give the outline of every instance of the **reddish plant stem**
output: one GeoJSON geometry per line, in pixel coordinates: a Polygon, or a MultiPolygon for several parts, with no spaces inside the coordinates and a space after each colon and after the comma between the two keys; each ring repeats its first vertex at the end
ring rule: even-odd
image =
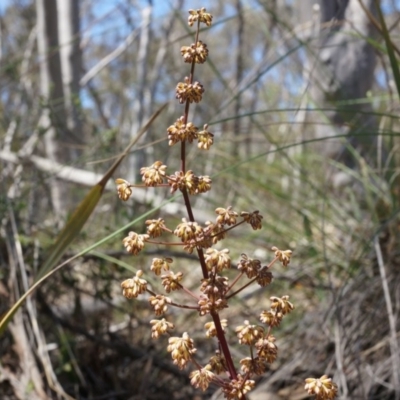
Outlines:
{"type": "MultiPolygon", "coordinates": [[[[210,312],[215,325],[220,346],[226,361],[227,367],[231,379],[237,379],[237,374],[229,348],[220,320],[219,314],[215,312],[210,312]]],[[[195,221],[190,201],[189,195],[186,189],[183,189],[182,192],[186,209],[188,214],[189,220],[194,223],[195,221]]],[[[202,271],[203,276],[206,280],[209,275],[205,260],[203,249],[197,247],[197,251],[202,271]]],[[[185,141],[181,141],[181,170],[184,174],[186,171],[186,150],[185,141]]],[[[188,119],[190,106],[190,102],[187,99],[185,106],[184,117],[184,123],[186,127],[188,119]]],[[[195,64],[195,59],[192,60],[189,83],[193,83],[195,64]]],[[[195,42],[195,46],[197,45],[200,27],[200,21],[199,19],[197,26],[195,42]]]]}
{"type": "Polygon", "coordinates": [[[189,219],[191,222],[195,222],[195,220],[193,212],[191,205],[189,196],[187,191],[185,187],[183,190],[182,188],[182,194],[184,199],[185,207],[186,207],[189,219]]]}
{"type": "MultiPolygon", "coordinates": [[[[193,306],[183,305],[173,302],[167,304],[170,306],[176,306],[174,307],[189,309],[194,310],[198,310],[198,306],[193,306]]],[[[157,296],[157,293],[156,293],[149,289],[146,289],[146,292],[150,294],[155,297],[157,296]]]]}
{"type": "MultiPolygon", "coordinates": [[[[254,282],[255,282],[257,278],[253,278],[253,279],[237,290],[225,298],[227,300],[234,296],[244,289],[249,286],[254,282]]],[[[274,263],[280,258],[276,257],[275,257],[268,266],[263,267],[264,270],[264,268],[268,269],[271,268],[274,263]]],[[[230,288],[229,289],[230,291],[230,288]]]]}
{"type": "Polygon", "coordinates": [[[203,250],[200,248],[198,248],[197,251],[198,255],[202,270],[203,276],[206,279],[208,279],[209,276],[208,271],[206,264],[203,250]]]}
{"type": "Polygon", "coordinates": [[[199,300],[199,297],[195,295],[195,294],[185,287],[180,284],[179,283],[180,288],[197,301],[199,300]]]}
{"type": "Polygon", "coordinates": [[[239,273],[229,286],[225,292],[225,296],[228,293],[239,280],[244,274],[243,270],[242,272],[239,273]]]}
{"type": "Polygon", "coordinates": [[[181,308],[193,310],[198,310],[198,307],[196,306],[192,306],[184,305],[173,302],[172,302],[167,305],[178,307],[176,308],[181,308]]]}
{"type": "Polygon", "coordinates": [[[234,364],[224,332],[221,323],[220,319],[219,314],[215,312],[211,312],[211,316],[212,316],[215,327],[216,327],[217,335],[221,348],[225,358],[229,374],[231,379],[237,379],[237,373],[234,364]]]}

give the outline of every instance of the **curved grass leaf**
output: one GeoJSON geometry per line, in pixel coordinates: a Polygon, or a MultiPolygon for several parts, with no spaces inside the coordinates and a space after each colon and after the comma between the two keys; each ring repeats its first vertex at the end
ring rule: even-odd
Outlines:
{"type": "MultiPolygon", "coordinates": [[[[140,138],[148,129],[153,122],[166,106],[165,104],[151,116],[147,123],[143,126],[136,136],[105,174],[99,182],[89,192],[78,206],[67,223],[58,236],[56,240],[39,271],[34,285],[26,292],[20,298],[3,317],[0,321],[0,336],[3,333],[13,316],[21,306],[27,297],[44,281],[55,272],[65,265],[103,243],[105,239],[101,241],[54,268],[56,264],[60,259],[74,239],[78,236],[81,230],[92,213],[99,201],[106,185],[112,175],[133,146],[137,143],[140,138]]],[[[124,227],[111,235],[111,237],[127,228],[124,227]]],[[[147,213],[141,216],[142,219],[148,214],[147,213]]]]}

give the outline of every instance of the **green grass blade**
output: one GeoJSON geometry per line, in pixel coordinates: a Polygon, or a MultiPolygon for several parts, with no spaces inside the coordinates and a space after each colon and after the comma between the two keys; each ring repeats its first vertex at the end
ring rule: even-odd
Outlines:
{"type": "Polygon", "coordinates": [[[166,200],[156,207],[143,214],[111,234],[85,249],[69,259],[65,261],[50,271],[34,283],[31,288],[22,295],[20,299],[13,305],[7,313],[3,315],[0,321],[0,337],[4,332],[8,324],[29,295],[33,293],[39,286],[42,283],[48,278],[63,267],[67,265],[74,260],[82,256],[91,252],[96,248],[100,246],[116,236],[124,232],[129,228],[149,216],[162,207],[180,197],[180,193],[166,200]]]}
{"type": "MultiPolygon", "coordinates": [[[[152,123],[167,105],[165,104],[151,116],[147,123],[141,129],[124,151],[105,174],[98,184],[95,185],[84,198],[72,215],[70,219],[58,236],[47,257],[45,262],[41,267],[37,276],[36,281],[30,289],[26,291],[2,318],[0,321],[0,336],[5,330],[8,324],[29,295],[43,282],[54,273],[64,266],[75,259],[87,253],[117,234],[118,234],[134,223],[134,221],[111,235],[105,238],[73,257],[54,268],[56,264],[60,259],[74,239],[78,236],[81,230],[97,205],[100,198],[109,179],[133,146],[137,143],[140,138],[148,129],[152,123]]],[[[145,218],[150,212],[142,215],[140,218],[145,218]]]]}
{"type": "Polygon", "coordinates": [[[46,258],[46,260],[38,272],[36,279],[40,279],[52,269],[60,259],[68,247],[79,234],[98,203],[101,197],[105,187],[112,175],[131,149],[138,141],[142,135],[146,132],[152,123],[165,107],[165,104],[155,113],[151,116],[149,120],[138,133],[136,136],[105,174],[98,184],[93,187],[78,206],[65,226],[60,233],[46,258]]]}

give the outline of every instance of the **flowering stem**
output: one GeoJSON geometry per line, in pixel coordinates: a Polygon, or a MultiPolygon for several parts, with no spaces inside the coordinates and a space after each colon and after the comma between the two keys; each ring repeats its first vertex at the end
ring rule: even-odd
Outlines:
{"type": "MultiPolygon", "coordinates": [[[[256,281],[257,277],[255,278],[254,278],[239,289],[228,296],[227,295],[226,300],[230,299],[231,298],[243,290],[247,287],[251,285],[252,283],[256,281]]],[[[268,266],[263,267],[264,270],[264,268],[268,269],[280,258],[276,257],[275,257],[268,266]]],[[[228,290],[229,290],[238,279],[236,279],[228,290]]],[[[240,275],[239,276],[240,278],[240,275]]]]}
{"type": "Polygon", "coordinates": [[[197,306],[192,306],[184,305],[173,302],[169,303],[169,305],[179,308],[189,309],[193,310],[197,310],[200,308],[197,306]]]}
{"type": "Polygon", "coordinates": [[[225,292],[225,296],[228,293],[239,280],[244,274],[243,270],[242,272],[240,272],[230,285],[225,292]]]}
{"type": "MultiPolygon", "coordinates": [[[[185,163],[186,159],[186,149],[185,151],[186,146],[184,145],[186,145],[185,141],[181,141],[181,169],[184,174],[186,171],[186,167],[185,163]]],[[[184,117],[184,124],[186,128],[186,126],[188,119],[190,104],[189,98],[186,102],[185,106],[184,117]]],[[[195,57],[193,57],[193,60],[191,64],[191,68],[189,80],[190,84],[194,83],[193,82],[194,73],[195,65],[195,57]]],[[[200,20],[198,20],[197,28],[196,33],[195,46],[197,45],[200,28],[200,20]]]]}
{"type": "Polygon", "coordinates": [[[253,278],[253,279],[237,290],[228,296],[226,297],[226,301],[227,300],[233,297],[237,294],[256,281],[256,278],[253,278]]]}
{"type": "MultiPolygon", "coordinates": [[[[130,253],[137,255],[143,248],[144,242],[174,246],[183,246],[191,255],[195,248],[202,273],[199,296],[180,284],[183,274],[171,272],[161,275],[161,270],[168,271],[173,258],[153,259],[151,269],[156,275],[160,275],[166,294],[178,289],[185,291],[191,298],[187,305],[173,302],[171,298],[164,295],[158,295],[147,288],[148,282],[141,278],[143,270],[137,271],[136,276],[121,283],[124,296],[130,299],[146,291],[155,297],[149,299],[156,316],[160,316],[171,306],[197,311],[202,316],[209,313],[213,321],[206,324],[207,336],[216,336],[218,340],[217,357],[204,367],[191,356],[196,352],[193,339],[185,332],[181,338],[173,336],[168,332],[174,328],[173,324],[165,320],[152,320],[152,337],[157,338],[162,334],[170,335],[167,351],[170,352],[175,364],[182,368],[191,360],[198,369],[190,375],[192,385],[205,390],[212,381],[222,387],[225,397],[229,399],[238,398],[246,400],[245,394],[254,387],[255,381],[249,378],[264,371],[260,363],[273,361],[276,357],[275,337],[269,335],[272,326],[278,326],[284,314],[290,312],[294,307],[288,300],[290,296],[271,297],[272,306],[270,311],[264,311],[260,317],[261,321],[269,326],[267,337],[264,329],[247,321],[235,330],[241,344],[250,344],[248,337],[261,337],[255,348],[250,347],[250,359],[246,357],[240,361],[241,370],[237,372],[223,327],[227,325],[226,319],[221,321],[220,313],[228,304],[228,300],[256,281],[262,287],[270,283],[272,276],[269,270],[275,262],[279,261],[286,267],[290,261],[291,251],[272,247],[276,257],[270,264],[262,267],[260,260],[252,260],[244,253],[238,267],[239,273],[231,283],[221,272],[232,265],[228,254],[229,250],[218,251],[212,246],[224,238],[225,233],[247,222],[255,230],[260,229],[263,217],[258,210],[251,212],[241,212],[242,221],[237,223],[236,218],[239,214],[233,211],[231,205],[227,209],[219,207],[215,210],[218,216],[215,223],[208,222],[203,226],[196,222],[191,202],[190,195],[204,193],[211,189],[211,180],[209,176],[197,176],[190,170],[186,171],[186,142],[191,143],[197,138],[199,150],[208,150],[213,143],[213,134],[209,132],[206,123],[201,131],[188,121],[191,103],[201,102],[204,89],[200,82],[194,81],[195,63],[205,63],[208,55],[207,45],[199,40],[200,22],[211,25],[212,16],[203,9],[189,11],[189,27],[197,20],[197,27],[194,45],[181,47],[181,52],[185,62],[191,62],[190,76],[176,86],[176,97],[184,107],[184,114],[172,125],[167,129],[170,146],[180,142],[180,156],[181,170],[170,176],[165,175],[167,166],[158,161],[149,167],[144,167],[140,170],[145,186],[171,186],[171,194],[177,190],[181,191],[188,216],[173,230],[167,228],[162,218],[146,221],[147,233],[141,236],[132,231],[122,242],[130,253]],[[182,243],[168,243],[157,239],[165,231],[180,238],[182,243]],[[241,288],[228,295],[244,275],[251,280],[241,288]],[[222,367],[230,379],[217,377],[215,372],[220,373],[222,367]],[[208,333],[212,328],[212,335],[208,333]]],[[[125,201],[132,195],[132,188],[137,187],[122,179],[116,179],[119,198],[125,201]]],[[[312,379],[308,391],[311,392],[316,384],[312,379]]],[[[332,386],[331,381],[324,378],[324,385],[332,386]]]]}
{"type": "Polygon", "coordinates": [[[183,285],[179,284],[179,285],[183,291],[185,291],[188,295],[192,297],[196,300],[198,301],[199,300],[198,296],[195,295],[195,294],[185,287],[183,285]]]}
{"type": "Polygon", "coordinates": [[[236,371],[230,351],[226,339],[220,320],[219,314],[215,312],[210,312],[217,332],[217,336],[219,340],[220,346],[225,358],[229,374],[231,379],[237,379],[237,375],[236,371]]]}
{"type": "MultiPolygon", "coordinates": [[[[229,374],[232,379],[236,379],[237,375],[236,371],[226,338],[222,327],[220,318],[218,312],[210,312],[216,328],[218,340],[219,340],[221,348],[225,358],[229,374]]],[[[189,195],[185,187],[182,192],[189,219],[192,222],[196,222],[193,213],[190,201],[189,195]]],[[[207,279],[209,275],[205,260],[203,249],[197,247],[197,251],[204,279],[207,279]]],[[[186,171],[186,154],[185,141],[181,141],[181,169],[184,174],[186,171]]],[[[185,106],[184,119],[184,123],[186,127],[188,119],[190,106],[189,100],[187,100],[185,106]]],[[[195,56],[192,62],[189,80],[191,85],[193,83],[195,64],[195,56]]],[[[198,41],[200,26],[200,20],[199,18],[197,26],[195,42],[195,49],[198,41]]]]}

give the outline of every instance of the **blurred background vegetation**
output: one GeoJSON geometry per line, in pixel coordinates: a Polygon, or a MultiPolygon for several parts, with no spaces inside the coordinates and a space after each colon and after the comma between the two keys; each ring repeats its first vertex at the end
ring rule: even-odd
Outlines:
{"type": "MultiPolygon", "coordinates": [[[[400,399],[399,312],[400,308],[399,141],[398,123],[400,75],[398,71],[400,4],[399,0],[301,0],[155,1],[115,0],[8,0],[0,4],[0,316],[4,314],[35,281],[59,232],[91,187],[95,185],[152,114],[167,101],[168,106],[126,158],[114,176],[137,182],[139,168],[160,159],[171,172],[179,168],[179,148],[168,146],[166,130],[184,111],[175,98],[175,87],[190,71],[180,57],[180,47],[194,42],[193,31],[187,27],[187,10],[204,7],[214,15],[213,25],[200,34],[210,51],[209,62],[196,69],[196,78],[206,87],[203,102],[192,108],[192,120],[199,128],[208,123],[216,141],[210,151],[201,155],[189,146],[188,167],[198,173],[213,176],[213,191],[194,199],[195,214],[199,221],[214,220],[214,208],[232,205],[236,211],[258,209],[264,217],[262,233],[243,228],[235,231],[225,243],[235,261],[244,252],[267,263],[272,257],[271,246],[294,250],[289,269],[275,268],[273,284],[265,290],[249,289],[224,313],[232,328],[230,339],[235,344],[234,326],[246,319],[255,321],[260,311],[269,306],[269,296],[289,294],[297,309],[276,333],[280,356],[261,379],[253,399],[304,399],[303,378],[328,374],[337,382],[342,399],[400,399]]],[[[86,225],[65,252],[63,261],[107,237],[98,247],[70,263],[46,280],[14,317],[0,339],[0,398],[5,399],[166,399],[211,398],[213,391],[198,394],[190,387],[187,374],[172,366],[164,341],[151,341],[149,320],[153,318],[146,300],[127,301],[121,294],[120,283],[140,268],[146,271],[155,255],[173,256],[178,267],[186,272],[186,284],[194,287],[200,274],[194,257],[153,246],[134,259],[123,251],[121,227],[135,221],[131,229],[144,233],[147,215],[164,218],[171,227],[184,216],[179,196],[160,209],[169,192],[162,190],[135,191],[127,204],[117,199],[114,185],[109,184],[86,225]]],[[[180,313],[172,316],[179,333],[199,327],[195,339],[200,359],[207,360],[216,345],[202,335],[203,320],[194,315],[180,313]]],[[[235,348],[235,358],[243,356],[241,348],[235,348]]]]}

